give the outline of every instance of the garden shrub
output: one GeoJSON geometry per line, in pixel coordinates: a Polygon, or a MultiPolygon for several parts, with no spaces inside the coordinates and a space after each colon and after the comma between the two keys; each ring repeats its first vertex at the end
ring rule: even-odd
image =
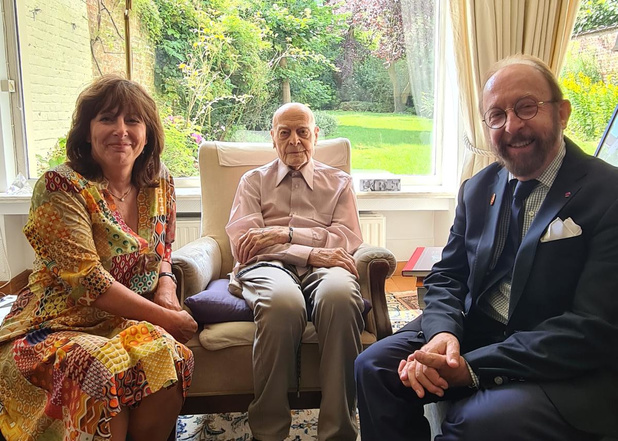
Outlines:
{"type": "Polygon", "coordinates": [[[168,116],[163,119],[163,124],[165,136],[165,147],[161,156],[162,161],[174,177],[183,177],[194,176],[198,173],[197,155],[197,151],[202,139],[202,135],[194,128],[187,124],[183,118],[176,116],[168,116]]]}
{"type": "Polygon", "coordinates": [[[601,81],[592,82],[591,78],[581,73],[570,73],[561,78],[560,82],[566,98],[571,102],[572,111],[566,133],[587,141],[595,141],[600,138],[615,107],[618,102],[618,85],[610,77],[607,82],[601,81]]]}
{"type": "Polygon", "coordinates": [[[393,111],[392,107],[392,103],[390,103],[390,106],[383,103],[379,103],[371,101],[343,101],[338,105],[338,110],[344,111],[367,112],[388,113],[393,111]]]}
{"type": "Polygon", "coordinates": [[[37,167],[37,174],[41,175],[48,170],[57,166],[65,162],[66,160],[66,136],[65,136],[58,139],[54,147],[47,151],[45,156],[36,153],[37,167]]]}
{"type": "Polygon", "coordinates": [[[320,129],[320,136],[325,137],[329,136],[336,131],[338,127],[338,123],[337,119],[333,116],[321,111],[314,111],[315,118],[316,124],[320,129]]]}

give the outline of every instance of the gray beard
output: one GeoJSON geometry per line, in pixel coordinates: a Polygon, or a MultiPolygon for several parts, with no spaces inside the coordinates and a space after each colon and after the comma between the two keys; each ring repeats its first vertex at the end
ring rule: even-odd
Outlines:
{"type": "Polygon", "coordinates": [[[498,162],[505,166],[509,172],[516,176],[529,176],[535,174],[539,168],[545,164],[548,157],[554,150],[562,135],[560,124],[557,121],[551,131],[545,136],[537,136],[536,141],[537,145],[535,150],[529,155],[525,157],[515,158],[511,157],[506,146],[498,145],[492,145],[492,148],[499,158],[498,162]]]}

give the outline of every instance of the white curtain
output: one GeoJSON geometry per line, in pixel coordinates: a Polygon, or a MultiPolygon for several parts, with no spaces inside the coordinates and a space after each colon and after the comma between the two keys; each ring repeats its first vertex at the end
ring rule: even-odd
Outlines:
{"type": "Polygon", "coordinates": [[[435,2],[424,0],[401,0],[401,10],[404,33],[406,57],[410,82],[410,88],[417,115],[433,119],[434,105],[434,57],[435,15],[435,2]]]}
{"type": "Polygon", "coordinates": [[[495,160],[485,139],[483,125],[478,107],[484,73],[495,62],[509,55],[518,54],[526,54],[540,57],[557,75],[561,68],[573,28],[580,0],[450,0],[450,10],[453,29],[455,53],[464,130],[464,144],[466,148],[461,179],[467,179],[495,160]]]}

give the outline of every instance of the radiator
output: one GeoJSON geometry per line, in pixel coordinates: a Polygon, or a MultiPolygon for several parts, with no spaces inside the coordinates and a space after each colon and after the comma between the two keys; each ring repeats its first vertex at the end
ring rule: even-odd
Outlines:
{"type": "Polygon", "coordinates": [[[360,224],[364,243],[366,243],[374,246],[385,247],[386,243],[386,219],[384,215],[370,212],[360,212],[360,224]]]}
{"type": "MultiPolygon", "coordinates": [[[[385,247],[386,239],[386,234],[385,230],[386,220],[384,215],[369,212],[360,214],[360,222],[363,239],[365,243],[376,246],[385,247]]],[[[199,218],[190,218],[188,219],[178,218],[176,228],[176,239],[173,245],[173,251],[201,236],[201,222],[199,218]]]]}
{"type": "Polygon", "coordinates": [[[175,250],[192,241],[198,239],[201,235],[201,220],[198,218],[177,218],[176,229],[176,237],[175,241],[172,245],[172,249],[175,250]]]}

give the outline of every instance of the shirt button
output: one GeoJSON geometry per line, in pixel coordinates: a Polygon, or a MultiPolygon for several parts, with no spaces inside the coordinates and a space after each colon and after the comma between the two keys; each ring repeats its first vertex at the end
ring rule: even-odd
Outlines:
{"type": "Polygon", "coordinates": [[[535,213],[535,211],[529,211],[528,214],[530,217],[534,217],[535,213]]]}

